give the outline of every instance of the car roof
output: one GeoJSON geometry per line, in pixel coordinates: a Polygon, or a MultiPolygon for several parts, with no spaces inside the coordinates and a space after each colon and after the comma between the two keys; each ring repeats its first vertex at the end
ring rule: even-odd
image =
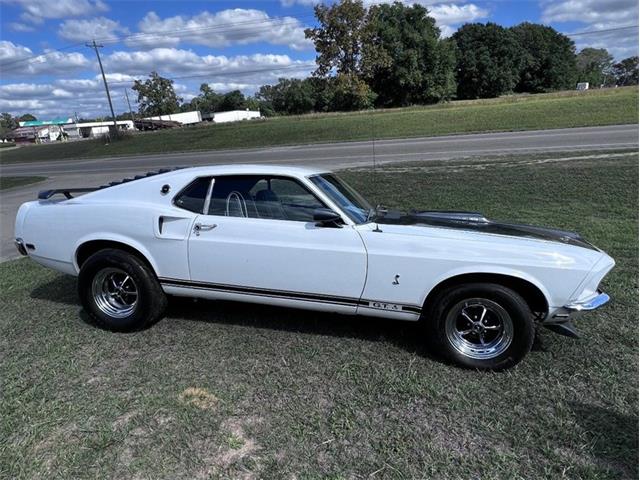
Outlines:
{"type": "Polygon", "coordinates": [[[303,167],[287,165],[259,164],[227,164],[223,165],[217,165],[183,168],[170,173],[182,175],[188,173],[196,176],[246,174],[269,175],[309,176],[328,172],[328,169],[313,167],[303,167]]]}

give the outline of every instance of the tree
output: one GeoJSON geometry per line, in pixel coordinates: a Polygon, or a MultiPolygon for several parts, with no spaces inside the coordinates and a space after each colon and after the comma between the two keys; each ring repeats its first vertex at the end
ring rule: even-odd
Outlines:
{"type": "Polygon", "coordinates": [[[339,74],[331,80],[331,89],[332,93],[330,105],[332,111],[345,111],[362,110],[372,108],[376,97],[376,95],[366,83],[355,75],[339,74]]]}
{"type": "Polygon", "coordinates": [[[282,114],[301,114],[310,112],[314,109],[315,103],[313,86],[309,80],[292,79],[280,78],[276,85],[266,85],[261,87],[257,95],[266,104],[270,105],[274,112],[282,114]]]}
{"type": "Polygon", "coordinates": [[[575,86],[576,74],[575,47],[574,42],[566,36],[547,26],[525,22],[509,29],[514,33],[523,53],[521,70],[515,90],[519,92],[541,93],[556,90],[573,88],[575,86]]]}
{"type": "Polygon", "coordinates": [[[5,112],[0,114],[0,136],[3,136],[10,131],[18,127],[18,123],[16,118],[15,118],[10,114],[5,112]]]}
{"type": "Polygon", "coordinates": [[[316,59],[317,67],[315,74],[319,76],[327,76],[334,72],[351,76],[360,74],[362,70],[362,51],[369,38],[367,11],[363,5],[362,0],[342,0],[330,6],[321,3],[317,4],[314,8],[316,18],[319,24],[316,28],[305,29],[305,36],[313,41],[317,54],[316,59]]]}
{"type": "Polygon", "coordinates": [[[150,74],[150,78],[142,82],[136,79],[132,88],[138,95],[139,112],[143,115],[148,116],[156,116],[174,113],[179,111],[179,105],[182,99],[177,96],[174,89],[172,80],[160,76],[155,71],[150,74]]]}
{"type": "Polygon", "coordinates": [[[457,63],[456,67],[457,87],[457,97],[466,99],[495,97],[513,90],[518,81],[521,64],[522,51],[514,34],[510,31],[494,23],[480,24],[464,24],[453,36],[456,46],[457,63]]]}
{"type": "Polygon", "coordinates": [[[18,122],[32,121],[36,121],[37,119],[34,115],[27,113],[26,113],[17,118],[18,122]]]}
{"type": "Polygon", "coordinates": [[[613,65],[612,72],[615,80],[615,84],[619,86],[638,85],[639,76],[638,75],[638,55],[633,57],[629,57],[613,65]]]}
{"type": "Polygon", "coordinates": [[[369,41],[363,48],[363,71],[368,82],[377,95],[377,104],[381,106],[403,106],[416,103],[431,103],[450,98],[455,92],[455,81],[453,69],[455,62],[454,51],[449,41],[440,40],[440,30],[436,25],[435,19],[429,16],[427,9],[417,4],[410,7],[397,2],[392,4],[375,5],[369,10],[368,23],[369,41]]]}
{"type": "Polygon", "coordinates": [[[206,83],[200,84],[200,94],[192,99],[185,107],[189,110],[197,110],[206,113],[220,111],[220,105],[224,96],[216,92],[206,83]]]}
{"type": "Polygon", "coordinates": [[[313,111],[318,112],[326,112],[332,110],[333,90],[334,79],[331,79],[323,77],[310,77],[305,80],[311,88],[314,101],[313,111]]]}
{"type": "Polygon", "coordinates": [[[233,90],[223,95],[219,105],[219,111],[226,111],[244,109],[246,108],[246,100],[244,94],[239,90],[233,90]]]}
{"type": "Polygon", "coordinates": [[[613,65],[613,58],[606,49],[586,48],[579,52],[576,58],[578,73],[578,81],[583,82],[589,82],[590,86],[597,87],[609,83],[613,81],[612,69],[613,65]]]}

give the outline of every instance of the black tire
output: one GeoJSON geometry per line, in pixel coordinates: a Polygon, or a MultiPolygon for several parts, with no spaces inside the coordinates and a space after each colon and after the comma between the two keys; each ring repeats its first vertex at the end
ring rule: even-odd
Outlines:
{"type": "Polygon", "coordinates": [[[95,324],[107,330],[121,332],[129,332],[144,328],[161,319],[167,306],[167,299],[154,273],[145,263],[135,256],[124,251],[116,249],[103,249],[90,256],[81,267],[78,279],[78,291],[82,305],[95,324]],[[129,277],[124,286],[117,287],[119,277],[124,280],[129,277]],[[120,293],[109,293],[107,284],[120,293]]]}
{"type": "Polygon", "coordinates": [[[442,292],[425,307],[426,315],[424,319],[430,339],[443,355],[456,364],[466,368],[485,370],[502,370],[512,367],[522,360],[531,349],[535,336],[535,327],[530,310],[525,300],[516,292],[506,287],[496,284],[471,283],[455,286],[442,292]],[[484,308],[486,316],[484,320],[479,320],[484,308]],[[470,317],[472,321],[466,320],[470,317]]]}

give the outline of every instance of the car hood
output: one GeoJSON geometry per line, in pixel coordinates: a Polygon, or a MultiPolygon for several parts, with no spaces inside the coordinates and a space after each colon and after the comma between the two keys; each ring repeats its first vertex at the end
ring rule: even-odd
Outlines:
{"type": "Polygon", "coordinates": [[[517,224],[498,222],[490,220],[480,213],[476,212],[448,211],[412,211],[407,213],[390,210],[375,218],[376,223],[383,225],[427,226],[472,231],[476,233],[481,233],[555,242],[581,247],[597,251],[598,249],[586,241],[577,233],[569,231],[523,224],[517,224]]]}

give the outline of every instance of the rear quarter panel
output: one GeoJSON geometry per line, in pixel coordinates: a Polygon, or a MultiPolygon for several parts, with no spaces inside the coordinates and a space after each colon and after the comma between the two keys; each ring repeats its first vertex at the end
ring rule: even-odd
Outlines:
{"type": "MultiPolygon", "coordinates": [[[[142,181],[107,189],[66,201],[46,201],[30,202],[25,219],[17,219],[16,230],[27,243],[32,243],[37,248],[29,255],[36,261],[42,264],[73,275],[79,272],[75,254],[79,246],[91,240],[109,240],[123,243],[140,251],[152,265],[157,275],[178,278],[189,278],[187,253],[188,249],[188,236],[195,214],[175,207],[171,204],[171,196],[159,196],[160,186],[167,180],[154,181],[142,181]],[[158,226],[160,216],[170,219],[170,234],[160,233],[158,226]]],[[[180,188],[183,181],[176,182],[180,188]]]]}

